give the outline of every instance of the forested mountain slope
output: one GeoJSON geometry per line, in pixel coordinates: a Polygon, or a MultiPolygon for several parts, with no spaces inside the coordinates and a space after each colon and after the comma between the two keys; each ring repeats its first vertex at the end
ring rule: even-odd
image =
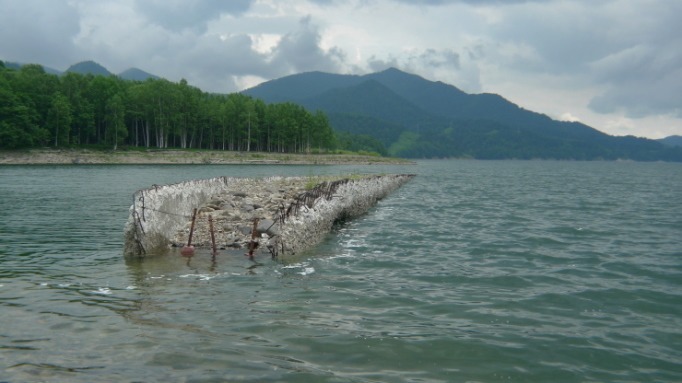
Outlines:
{"type": "Polygon", "coordinates": [[[19,149],[41,147],[69,148],[87,145],[107,149],[116,149],[120,146],[146,148],[181,148],[290,153],[305,153],[337,150],[336,138],[325,114],[321,112],[312,113],[295,103],[272,103],[266,105],[263,101],[238,93],[226,95],[210,94],[189,85],[184,79],[177,83],[151,77],[141,81],[131,81],[112,75],[104,68],[91,61],[72,66],[68,71],[60,75],[47,73],[41,65],[29,64],[7,67],[0,60],[0,149],[19,149]]]}
{"type": "Polygon", "coordinates": [[[439,157],[510,158],[528,159],[537,158],[590,160],[601,159],[621,159],[682,161],[682,149],[667,147],[658,141],[641,138],[610,136],[584,124],[575,122],[556,121],[545,115],[524,109],[496,94],[468,94],[453,86],[440,82],[429,81],[418,76],[392,68],[363,76],[330,74],[319,72],[302,73],[264,83],[242,92],[268,102],[293,101],[313,110],[320,110],[329,114],[333,127],[338,130],[370,135],[384,144],[391,155],[410,157],[439,157]]]}

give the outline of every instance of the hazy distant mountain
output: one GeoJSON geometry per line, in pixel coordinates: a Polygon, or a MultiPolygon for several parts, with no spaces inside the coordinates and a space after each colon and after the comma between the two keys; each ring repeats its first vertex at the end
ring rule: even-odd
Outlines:
{"type": "MultiPolygon", "coordinates": [[[[110,71],[101,65],[93,61],[85,61],[73,65],[67,69],[67,72],[73,72],[83,74],[87,74],[109,76],[114,75],[110,71]]],[[[157,79],[161,78],[157,76],[144,71],[138,68],[132,67],[118,74],[119,77],[125,80],[136,81],[144,81],[150,78],[153,79],[157,79]]]]}
{"type": "MultiPolygon", "coordinates": [[[[112,74],[108,69],[96,62],[90,60],[77,63],[70,66],[67,70],[63,72],[49,67],[43,66],[46,73],[61,75],[67,72],[73,72],[73,73],[98,75],[107,76],[111,76],[112,74]]],[[[159,79],[160,77],[137,68],[132,67],[118,74],[119,77],[125,80],[136,81],[144,81],[150,78],[153,79],[159,79]]],[[[13,62],[4,62],[5,66],[12,69],[18,70],[25,64],[13,62]]]]}
{"type": "MultiPolygon", "coordinates": [[[[15,69],[13,70],[18,70],[24,65],[26,64],[23,63],[11,62],[4,62],[5,66],[8,68],[15,69]]],[[[46,73],[58,75],[61,75],[63,72],[53,68],[44,66],[41,65],[46,73]]]]}
{"type": "Polygon", "coordinates": [[[122,72],[117,76],[125,80],[138,81],[144,81],[150,78],[153,79],[159,79],[159,77],[155,75],[149,73],[137,68],[130,68],[122,72]]]}
{"type": "Polygon", "coordinates": [[[71,65],[65,72],[70,72],[82,74],[89,74],[96,75],[109,76],[113,74],[99,64],[93,61],[84,61],[71,65]]]}
{"type": "Polygon", "coordinates": [[[18,63],[14,62],[4,62],[4,66],[7,68],[13,69],[15,70],[19,70],[23,64],[18,63]]]}
{"type": "Polygon", "coordinates": [[[682,161],[682,149],[668,148],[654,140],[632,137],[616,137],[608,135],[581,123],[556,121],[546,115],[526,110],[496,94],[468,94],[451,85],[427,80],[421,77],[392,68],[363,76],[330,74],[319,72],[302,73],[266,82],[242,92],[269,102],[292,101],[313,110],[321,110],[327,113],[335,129],[353,133],[370,135],[383,143],[391,155],[413,157],[518,158],[522,159],[541,158],[591,160],[596,159],[620,159],[682,161]]]}
{"type": "Polygon", "coordinates": [[[674,136],[669,136],[658,140],[658,141],[667,146],[673,146],[682,147],[682,136],[676,135],[672,135],[674,136]]]}

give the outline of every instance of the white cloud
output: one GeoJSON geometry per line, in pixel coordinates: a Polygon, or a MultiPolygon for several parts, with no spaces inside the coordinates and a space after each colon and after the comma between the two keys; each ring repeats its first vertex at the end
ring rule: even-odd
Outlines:
{"type": "Polygon", "coordinates": [[[273,34],[264,33],[262,34],[256,34],[250,35],[252,42],[252,49],[261,54],[267,54],[272,53],[281,41],[283,35],[273,34]]]}
{"type": "Polygon", "coordinates": [[[573,115],[572,113],[568,112],[564,112],[557,118],[562,121],[575,122],[579,122],[580,120],[580,118],[573,115]]]}
{"type": "Polygon", "coordinates": [[[262,77],[247,75],[245,76],[232,76],[232,82],[240,89],[247,89],[258,85],[268,80],[262,77]]]}

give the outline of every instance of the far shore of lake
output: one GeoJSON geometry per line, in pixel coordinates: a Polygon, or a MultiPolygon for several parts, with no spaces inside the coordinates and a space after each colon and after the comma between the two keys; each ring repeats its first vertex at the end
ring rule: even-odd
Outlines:
{"type": "Polygon", "coordinates": [[[0,165],[41,165],[64,164],[207,164],[309,164],[313,165],[358,164],[378,164],[389,165],[412,164],[415,162],[406,159],[354,154],[303,154],[281,153],[194,150],[167,149],[129,150],[104,151],[83,149],[45,149],[13,150],[0,150],[0,165]]]}

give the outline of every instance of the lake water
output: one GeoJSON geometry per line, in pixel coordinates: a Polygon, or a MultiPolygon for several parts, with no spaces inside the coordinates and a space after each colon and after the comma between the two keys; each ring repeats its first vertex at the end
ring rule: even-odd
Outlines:
{"type": "Polygon", "coordinates": [[[0,381],[239,382],[682,382],[682,164],[609,162],[424,161],[412,166],[231,166],[213,165],[157,166],[0,166],[0,381]],[[417,177],[361,217],[337,228],[325,242],[305,256],[285,263],[263,258],[258,266],[239,256],[219,255],[214,263],[201,251],[189,262],[176,254],[130,263],[122,258],[122,232],[134,190],[153,185],[220,176],[314,175],[362,173],[417,173],[417,177]]]}

